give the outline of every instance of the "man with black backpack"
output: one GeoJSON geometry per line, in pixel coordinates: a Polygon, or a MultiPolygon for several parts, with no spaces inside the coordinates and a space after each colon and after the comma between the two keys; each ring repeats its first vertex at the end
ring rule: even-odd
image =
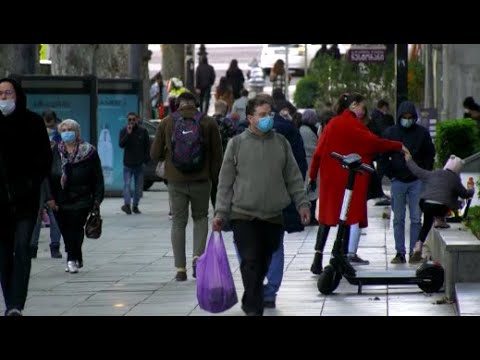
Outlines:
{"type": "Polygon", "coordinates": [[[194,222],[193,231],[193,261],[192,266],[194,279],[197,258],[204,253],[208,231],[208,214],[211,186],[212,182],[217,182],[222,162],[223,153],[218,126],[214,119],[201,113],[197,108],[197,100],[194,94],[184,92],[176,100],[177,111],[167,116],[158,126],[156,136],[151,149],[151,158],[158,161],[165,161],[165,176],[168,181],[168,188],[173,213],[171,237],[176,269],[177,267],[176,281],[183,281],[187,280],[185,247],[186,239],[186,228],[188,221],[188,206],[191,202],[192,216],[194,222]]]}

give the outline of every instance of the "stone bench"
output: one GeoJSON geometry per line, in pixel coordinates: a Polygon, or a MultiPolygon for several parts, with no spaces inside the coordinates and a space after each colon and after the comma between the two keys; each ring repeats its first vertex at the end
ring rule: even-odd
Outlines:
{"type": "Polygon", "coordinates": [[[425,254],[432,257],[433,260],[441,263],[445,270],[445,294],[448,300],[455,300],[455,284],[459,283],[480,282],[480,241],[462,224],[458,224],[452,223],[450,229],[441,230],[432,228],[427,238],[425,245],[425,254]]]}
{"type": "Polygon", "coordinates": [[[467,282],[469,283],[460,283],[456,284],[455,288],[456,298],[456,307],[457,315],[462,316],[480,316],[480,283],[476,282],[476,283],[467,282]]]}

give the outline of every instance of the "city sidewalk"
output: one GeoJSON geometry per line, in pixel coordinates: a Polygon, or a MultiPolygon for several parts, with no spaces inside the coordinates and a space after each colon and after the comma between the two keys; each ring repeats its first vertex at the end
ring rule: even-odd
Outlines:
{"type": "MultiPolygon", "coordinates": [[[[199,309],[196,299],[196,282],[191,277],[191,267],[188,268],[188,281],[180,283],[174,281],[173,253],[171,249],[167,194],[163,184],[155,184],[150,192],[145,192],[139,207],[144,214],[127,216],[119,210],[123,202],[120,198],[106,199],[102,206],[104,222],[103,237],[98,240],[85,239],[84,252],[84,267],[79,274],[65,273],[65,260],[50,259],[48,229],[42,229],[38,257],[33,261],[29,295],[24,315],[108,316],[113,315],[141,316],[158,315],[181,316],[190,315],[195,316],[212,315],[199,309]]],[[[264,311],[266,316],[385,316],[432,315],[455,316],[453,304],[435,305],[436,301],[443,298],[443,293],[427,296],[416,286],[386,286],[364,287],[362,295],[357,295],[357,288],[343,280],[334,295],[322,296],[317,289],[317,277],[309,272],[312,259],[317,227],[310,227],[303,233],[287,235],[285,239],[285,277],[277,299],[277,309],[264,311]]],[[[360,240],[359,255],[372,263],[364,269],[403,269],[413,267],[409,265],[390,265],[389,261],[395,254],[393,237],[388,220],[382,220],[382,214],[386,208],[370,206],[369,211],[370,226],[360,240]]],[[[238,263],[232,243],[232,233],[226,233],[224,237],[240,300],[243,290],[238,263]]],[[[187,260],[191,264],[192,240],[192,226],[191,219],[187,231],[187,260]]],[[[243,315],[238,303],[234,308],[220,315],[232,316],[243,315]]],[[[332,229],[326,249],[331,249],[336,231],[332,229]]],[[[3,313],[4,307],[3,300],[0,307],[3,313]]]]}

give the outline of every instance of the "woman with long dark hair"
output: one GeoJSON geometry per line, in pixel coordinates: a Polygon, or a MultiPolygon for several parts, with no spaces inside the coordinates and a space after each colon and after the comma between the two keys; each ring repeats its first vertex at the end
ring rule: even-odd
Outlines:
{"type": "Polygon", "coordinates": [[[233,92],[232,87],[229,83],[226,77],[221,77],[219,83],[219,84],[216,89],[215,98],[217,100],[222,100],[226,102],[227,104],[227,114],[231,112],[233,106],[234,100],[233,92]]]}
{"type": "Polygon", "coordinates": [[[234,100],[235,100],[241,97],[241,90],[243,89],[245,80],[243,73],[243,71],[239,68],[237,59],[233,59],[231,62],[226,74],[226,78],[228,82],[232,87],[234,100]]]}

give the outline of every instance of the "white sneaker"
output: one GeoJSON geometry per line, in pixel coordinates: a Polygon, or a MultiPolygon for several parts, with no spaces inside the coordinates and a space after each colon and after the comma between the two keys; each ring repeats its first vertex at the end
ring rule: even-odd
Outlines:
{"type": "Polygon", "coordinates": [[[69,273],[78,273],[78,269],[77,265],[75,261],[68,261],[67,264],[67,269],[69,273]]]}

